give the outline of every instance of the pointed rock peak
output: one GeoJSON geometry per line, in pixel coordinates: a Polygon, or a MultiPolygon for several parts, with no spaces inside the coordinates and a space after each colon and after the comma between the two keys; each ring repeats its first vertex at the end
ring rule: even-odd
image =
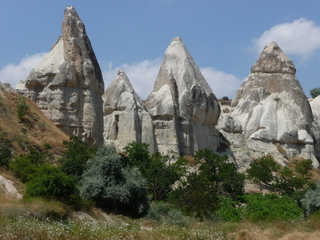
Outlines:
{"type": "Polygon", "coordinates": [[[260,55],[259,59],[257,61],[253,66],[251,70],[252,73],[284,73],[291,74],[295,75],[296,71],[296,69],[292,61],[287,57],[279,46],[276,42],[273,41],[267,45],[264,49],[260,55]]]}
{"type": "Polygon", "coordinates": [[[178,36],[179,37],[175,37],[172,41],[175,41],[182,42],[182,39],[178,36]]]}

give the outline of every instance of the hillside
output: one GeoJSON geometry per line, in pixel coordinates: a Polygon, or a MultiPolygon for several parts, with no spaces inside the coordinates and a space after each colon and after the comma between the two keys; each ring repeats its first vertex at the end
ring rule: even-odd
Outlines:
{"type": "Polygon", "coordinates": [[[6,91],[7,86],[0,84],[0,141],[1,147],[5,146],[9,147],[13,156],[16,156],[20,154],[27,153],[32,147],[40,151],[44,151],[45,150],[56,157],[61,153],[63,140],[69,140],[69,137],[55,126],[52,120],[49,120],[32,101],[17,94],[13,91],[6,91]],[[20,112],[20,119],[18,112],[19,107],[22,112],[20,112]]]}

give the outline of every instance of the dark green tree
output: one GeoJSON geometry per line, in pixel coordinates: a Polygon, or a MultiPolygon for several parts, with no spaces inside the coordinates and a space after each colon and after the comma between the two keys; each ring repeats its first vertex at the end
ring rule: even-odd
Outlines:
{"type": "Polygon", "coordinates": [[[37,170],[30,181],[27,184],[26,192],[24,197],[39,197],[49,199],[54,199],[68,204],[72,204],[71,200],[72,200],[77,193],[77,188],[73,178],[68,176],[64,173],[57,167],[51,166],[45,164],[39,168],[37,170]]]}
{"type": "Polygon", "coordinates": [[[316,98],[319,94],[320,96],[320,88],[315,88],[310,90],[310,94],[312,98],[316,98]]]}
{"type": "Polygon", "coordinates": [[[170,192],[172,191],[172,186],[176,181],[180,180],[182,176],[186,174],[186,167],[187,161],[181,157],[176,160],[174,158],[174,153],[171,157],[169,154],[165,155],[160,153],[156,153],[151,155],[148,150],[148,144],[142,143],[132,142],[125,147],[125,156],[122,157],[122,163],[124,166],[137,167],[140,171],[148,183],[148,193],[152,196],[152,200],[157,201],[165,200],[170,192]]]}
{"type": "Polygon", "coordinates": [[[245,176],[237,172],[237,169],[235,164],[228,161],[228,156],[220,156],[212,151],[207,149],[204,150],[201,150],[196,153],[195,158],[199,165],[199,168],[197,172],[190,173],[177,189],[171,194],[171,202],[177,205],[188,214],[194,214],[201,219],[212,216],[214,212],[219,208],[218,195],[230,196],[234,200],[240,199],[244,193],[244,182],[245,176]]]}
{"type": "Polygon", "coordinates": [[[62,171],[71,176],[77,181],[80,179],[86,167],[86,164],[89,159],[92,158],[96,150],[96,149],[90,147],[83,141],[80,138],[76,137],[70,137],[70,141],[64,141],[63,144],[65,149],[63,152],[62,157],[59,162],[60,162],[60,166],[62,170],[62,171]]]}

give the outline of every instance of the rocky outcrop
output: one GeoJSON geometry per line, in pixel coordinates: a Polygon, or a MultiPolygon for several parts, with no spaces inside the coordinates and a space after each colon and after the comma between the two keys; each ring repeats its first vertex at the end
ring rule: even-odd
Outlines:
{"type": "Polygon", "coordinates": [[[104,110],[104,139],[106,144],[112,144],[116,146],[119,152],[129,143],[134,141],[140,143],[149,143],[149,152],[154,153],[156,149],[153,122],[150,114],[146,108],[144,103],[134,90],[126,74],[122,70],[118,70],[118,75],[106,90],[103,96],[104,102],[103,108],[104,110]]]}
{"type": "Polygon", "coordinates": [[[179,37],[177,37],[171,42],[164,55],[164,59],[154,85],[154,89],[145,102],[147,108],[152,116],[155,128],[155,134],[157,143],[157,147],[160,152],[165,152],[172,150],[181,154],[194,154],[197,150],[207,148],[215,150],[219,144],[218,139],[219,134],[215,127],[218,121],[220,112],[220,108],[216,98],[188,51],[179,37]]]}
{"type": "MultiPolygon", "coordinates": [[[[241,86],[236,93],[232,103],[233,110],[232,115],[240,121],[245,139],[256,140],[255,145],[260,142],[260,147],[266,143],[278,144],[276,150],[280,149],[288,157],[301,157],[313,160],[313,165],[317,167],[319,164],[314,155],[312,132],[311,129],[313,119],[311,109],[307,99],[298,80],[295,76],[296,69],[292,61],[286,56],[275,42],[271,42],[262,52],[257,62],[252,66],[251,73],[241,86]]],[[[250,150],[253,147],[248,146],[250,150]]]]}
{"type": "Polygon", "coordinates": [[[83,139],[88,143],[92,145],[102,144],[103,140],[103,122],[102,95],[104,91],[104,83],[102,77],[101,71],[85,29],[84,25],[73,7],[67,7],[65,11],[65,15],[62,26],[62,34],[51,50],[31,72],[25,81],[20,83],[17,87],[17,92],[30,97],[49,118],[52,119],[57,126],[66,133],[72,136],[77,136],[83,139]]]}
{"type": "Polygon", "coordinates": [[[312,111],[314,120],[312,124],[312,128],[315,142],[315,154],[318,159],[320,159],[320,96],[318,96],[310,102],[310,104],[312,111]]]}

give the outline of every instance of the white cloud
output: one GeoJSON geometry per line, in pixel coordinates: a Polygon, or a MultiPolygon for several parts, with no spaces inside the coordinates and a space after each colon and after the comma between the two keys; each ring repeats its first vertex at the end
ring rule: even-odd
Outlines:
{"type": "Polygon", "coordinates": [[[320,49],[320,26],[318,26],[312,21],[310,21],[304,18],[301,18],[291,23],[285,23],[277,25],[273,27],[269,30],[265,31],[261,37],[257,39],[253,39],[254,48],[256,52],[260,54],[264,47],[272,41],[277,42],[285,54],[290,54],[299,56],[302,60],[306,60],[312,56],[316,51],[320,49]]]}
{"type": "Polygon", "coordinates": [[[29,74],[31,71],[40,61],[47,53],[39,53],[31,56],[27,56],[22,59],[18,65],[14,64],[9,64],[3,67],[0,71],[0,82],[5,83],[10,83],[13,88],[15,88],[16,84],[21,80],[26,79],[29,74]]]}
{"type": "Polygon", "coordinates": [[[211,67],[207,67],[205,68],[200,68],[201,71],[206,80],[211,87],[213,92],[216,96],[218,98],[222,98],[223,96],[227,96],[232,99],[236,91],[240,86],[242,82],[242,80],[231,74],[223,72],[224,71],[218,71],[211,67]]]}
{"type": "MultiPolygon", "coordinates": [[[[150,93],[153,89],[154,84],[162,62],[162,58],[159,58],[155,60],[147,60],[129,65],[131,64],[123,64],[118,67],[113,67],[112,63],[109,63],[106,70],[103,71],[105,85],[106,89],[111,83],[117,74],[117,69],[121,68],[127,75],[135,90],[139,95],[142,99],[146,99],[150,93]]],[[[236,91],[239,87],[242,82],[243,81],[231,74],[216,70],[210,67],[200,68],[202,73],[215,94],[219,98],[226,96],[232,98],[236,91]]]]}
{"type": "Polygon", "coordinates": [[[112,63],[108,64],[107,70],[103,70],[103,75],[106,89],[108,87],[117,75],[117,70],[120,68],[125,72],[133,86],[135,90],[139,95],[142,99],[146,99],[153,89],[154,84],[162,62],[162,57],[154,60],[147,60],[131,64],[123,64],[120,66],[114,68],[112,63]]]}

